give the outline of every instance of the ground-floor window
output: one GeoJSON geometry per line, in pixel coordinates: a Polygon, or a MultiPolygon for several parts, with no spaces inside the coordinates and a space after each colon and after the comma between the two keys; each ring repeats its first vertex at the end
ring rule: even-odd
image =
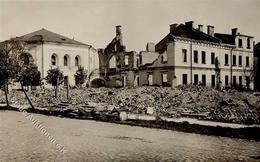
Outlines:
{"type": "Polygon", "coordinates": [[[229,79],[228,75],[225,75],[225,86],[228,86],[229,82],[229,79]]]}
{"type": "Polygon", "coordinates": [[[206,85],[206,75],[204,73],[202,76],[202,85],[206,85]]]}
{"type": "Polygon", "coordinates": [[[242,84],[242,76],[239,76],[239,85],[241,88],[242,84]]]}
{"type": "Polygon", "coordinates": [[[211,86],[214,87],[215,87],[215,81],[216,83],[215,79],[215,75],[211,75],[211,86]]]}
{"type": "Polygon", "coordinates": [[[236,87],[236,76],[233,76],[233,86],[236,87]]]}
{"type": "Polygon", "coordinates": [[[198,74],[194,74],[194,85],[197,85],[198,83],[198,74]]]}
{"type": "Polygon", "coordinates": [[[183,74],[182,76],[182,80],[183,84],[187,84],[187,74],[183,74]]]}

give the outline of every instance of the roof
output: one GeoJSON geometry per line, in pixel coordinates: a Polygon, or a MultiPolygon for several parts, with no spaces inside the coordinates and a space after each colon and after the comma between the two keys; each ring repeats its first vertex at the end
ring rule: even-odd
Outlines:
{"type": "Polygon", "coordinates": [[[223,43],[228,44],[235,45],[235,38],[236,36],[229,34],[215,33],[214,36],[222,40],[223,43]]]}
{"type": "Polygon", "coordinates": [[[159,53],[163,52],[164,49],[166,49],[166,45],[168,41],[175,39],[177,37],[185,38],[190,39],[196,40],[199,41],[215,43],[221,43],[221,39],[218,38],[205,33],[186,24],[181,24],[177,26],[157,44],[156,45],[156,51],[161,52],[159,53]]]}
{"type": "Polygon", "coordinates": [[[50,31],[43,28],[43,29],[27,34],[20,37],[19,38],[25,41],[30,43],[34,43],[39,41],[50,42],[64,43],[71,44],[80,45],[91,46],[86,44],[85,44],[69,38],[64,36],[50,31]]]}

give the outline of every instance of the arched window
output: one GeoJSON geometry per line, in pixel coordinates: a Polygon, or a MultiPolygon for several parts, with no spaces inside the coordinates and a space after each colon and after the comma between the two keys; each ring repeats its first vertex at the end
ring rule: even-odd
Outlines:
{"type": "Polygon", "coordinates": [[[80,56],[76,56],[75,59],[75,66],[80,66],[80,56]]]}
{"type": "Polygon", "coordinates": [[[68,66],[69,64],[69,57],[70,56],[66,55],[64,57],[64,66],[68,66]]]}
{"type": "Polygon", "coordinates": [[[55,54],[54,53],[51,57],[51,62],[52,66],[57,66],[57,55],[55,54]]]}

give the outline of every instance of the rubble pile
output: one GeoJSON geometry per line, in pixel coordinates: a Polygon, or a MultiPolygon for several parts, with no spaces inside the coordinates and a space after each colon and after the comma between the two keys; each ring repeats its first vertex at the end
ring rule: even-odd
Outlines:
{"type": "MultiPolygon", "coordinates": [[[[179,117],[185,114],[197,115],[204,116],[203,119],[218,121],[251,124],[260,124],[260,98],[255,96],[251,93],[243,92],[238,92],[234,90],[224,91],[218,91],[209,87],[189,85],[181,85],[174,88],[166,87],[140,87],[131,89],[125,88],[116,89],[106,88],[85,88],[77,89],[79,88],[70,89],[69,93],[70,99],[67,101],[66,92],[66,88],[60,88],[58,94],[58,98],[54,98],[54,89],[39,89],[35,91],[27,92],[36,107],[48,107],[52,106],[56,103],[64,101],[74,104],[95,103],[99,109],[107,109],[110,107],[120,107],[128,110],[133,113],[145,113],[147,107],[153,107],[156,116],[179,117]]],[[[11,103],[18,102],[21,104],[27,103],[26,99],[21,91],[16,92],[10,92],[9,97],[11,103]]],[[[0,97],[0,102],[6,100],[4,95],[0,97]]]]}

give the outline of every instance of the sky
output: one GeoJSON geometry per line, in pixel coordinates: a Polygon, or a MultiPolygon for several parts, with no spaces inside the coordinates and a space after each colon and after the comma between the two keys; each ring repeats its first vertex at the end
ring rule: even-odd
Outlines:
{"type": "Polygon", "coordinates": [[[203,24],[205,33],[207,24],[215,26],[215,32],[231,34],[231,28],[238,28],[238,32],[242,34],[254,36],[256,42],[260,42],[260,0],[94,0],[4,0],[0,0],[0,41],[8,39],[12,37],[19,36],[44,28],[51,31],[91,45],[95,48],[105,48],[108,43],[115,37],[115,25],[122,25],[123,41],[128,51],[138,51],[145,50],[146,42],[151,42],[158,43],[165,35],[169,33],[169,25],[175,23],[180,24],[189,21],[194,21],[194,25],[203,24]]]}

